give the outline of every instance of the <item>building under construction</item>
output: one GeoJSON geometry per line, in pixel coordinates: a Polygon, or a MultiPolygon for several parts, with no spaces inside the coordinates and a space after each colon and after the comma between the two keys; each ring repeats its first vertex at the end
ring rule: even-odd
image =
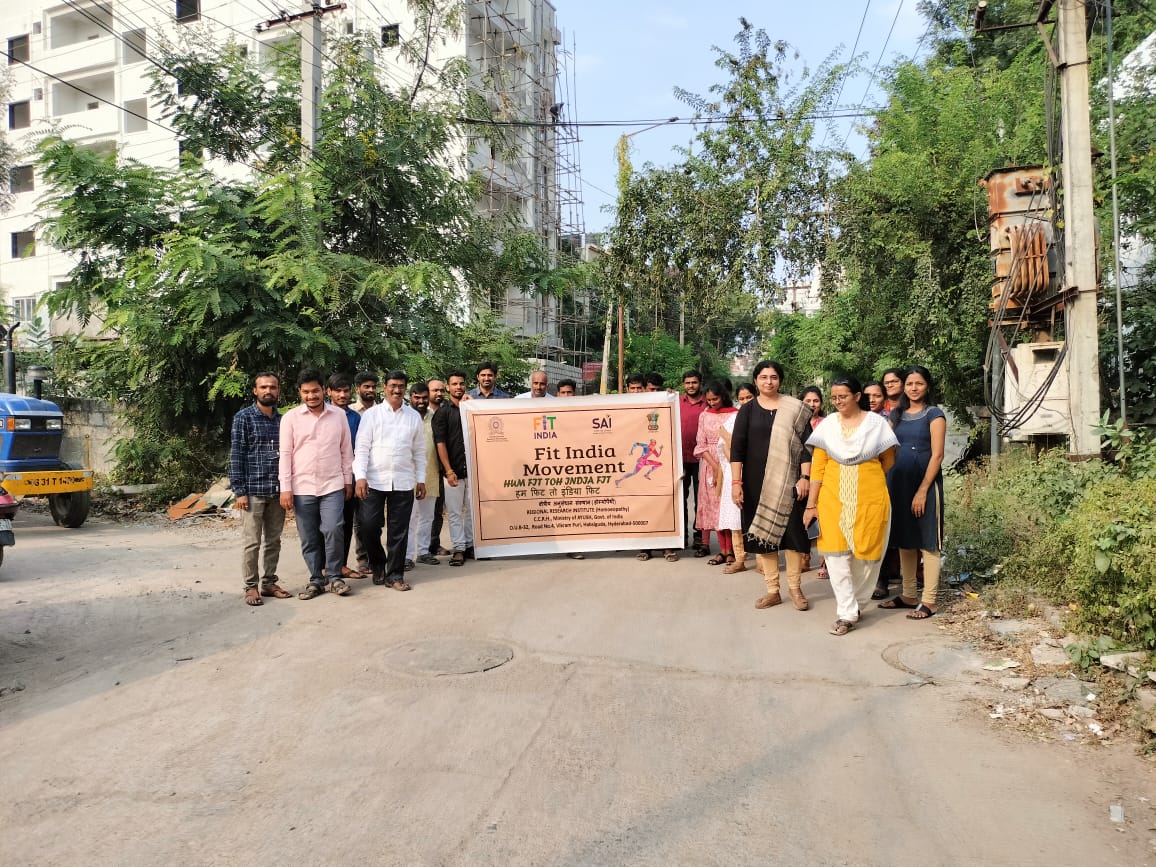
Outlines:
{"type": "MultiPolygon", "coordinates": [[[[475,84],[486,96],[495,125],[492,134],[471,142],[469,168],[483,179],[481,207],[490,217],[511,219],[535,232],[556,264],[581,259],[584,228],[580,190],[578,129],[574,122],[575,82],[573,75],[573,46],[566,48],[553,5],[543,0],[481,0],[468,4],[467,56],[475,73],[475,84]]],[[[578,365],[584,355],[588,309],[582,298],[565,304],[562,298],[533,293],[526,288],[507,288],[490,296],[491,307],[512,328],[528,336],[540,336],[539,355],[544,359],[578,365]]]]}
{"type": "MultiPolygon", "coordinates": [[[[555,263],[581,251],[583,234],[572,47],[566,47],[554,6],[544,0],[472,0],[461,7],[447,0],[442,7],[425,10],[433,17],[423,24],[408,0],[352,0],[326,8],[326,34],[372,33],[376,38],[375,60],[384,84],[408,89],[429,68],[436,71],[452,59],[465,57],[496,122],[492,129],[468,128],[462,165],[482,179],[484,191],[479,205],[486,214],[513,219],[540,238],[555,263]],[[440,29],[420,63],[406,48],[440,29]]],[[[308,2],[256,5],[235,0],[179,0],[173,5],[150,0],[31,0],[5,6],[0,16],[9,51],[9,137],[20,148],[41,124],[58,124],[63,133],[99,151],[113,151],[146,164],[173,167],[181,157],[177,136],[163,126],[148,94],[151,47],[163,39],[176,41],[184,28],[196,28],[224,41],[240,42],[258,59],[298,52],[297,39],[307,21],[308,2]],[[282,20],[265,20],[275,8],[282,20]]],[[[66,281],[74,263],[37,238],[39,184],[31,164],[14,166],[11,209],[0,217],[0,230],[11,243],[11,255],[0,257],[0,285],[17,318],[29,323],[42,312],[42,295],[66,281]]],[[[509,327],[538,342],[538,357],[580,365],[585,348],[585,304],[516,289],[496,291],[489,303],[509,327]]],[[[54,319],[49,325],[53,334],[77,330],[77,324],[54,319]]],[[[244,166],[213,165],[221,173],[246,172],[244,166]]],[[[322,68],[333,60],[323,48],[322,68]]]]}

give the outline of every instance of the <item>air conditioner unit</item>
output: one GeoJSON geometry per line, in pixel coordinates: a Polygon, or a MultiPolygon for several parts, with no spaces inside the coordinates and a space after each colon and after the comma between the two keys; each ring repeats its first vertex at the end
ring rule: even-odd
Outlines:
{"type": "Polygon", "coordinates": [[[32,34],[36,35],[40,35],[42,32],[42,22],[34,22],[32,25],[32,34]]]}
{"type": "Polygon", "coordinates": [[[94,110],[99,109],[100,105],[99,101],[94,101],[86,104],[87,110],[94,110]]]}
{"type": "MultiPolygon", "coordinates": [[[[1027,403],[1045,381],[1064,347],[1064,342],[1021,343],[1012,349],[1010,363],[1004,368],[1004,414],[1013,414],[1027,403]]],[[[1069,375],[1068,359],[1066,355],[1055,377],[1047,391],[1042,403],[1021,426],[1009,432],[1008,437],[1014,441],[1027,441],[1033,436],[1070,434],[1069,375]]]]}
{"type": "Polygon", "coordinates": [[[33,97],[34,101],[43,101],[43,88],[34,88],[33,93],[33,97]]]}

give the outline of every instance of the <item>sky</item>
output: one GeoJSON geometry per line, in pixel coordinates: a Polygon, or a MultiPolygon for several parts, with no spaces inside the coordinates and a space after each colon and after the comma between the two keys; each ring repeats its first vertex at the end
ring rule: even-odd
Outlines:
{"type": "MultiPolygon", "coordinates": [[[[711,85],[723,81],[712,46],[734,50],[740,15],[773,39],[789,42],[800,55],[799,63],[814,69],[835,51],[840,62],[849,58],[862,22],[856,53],[866,68],[846,80],[838,105],[852,109],[860,105],[871,81],[870,72],[882,52],[881,68],[928,46],[920,43],[927,25],[916,10],[916,0],[812,0],[808,2],[714,0],[708,3],[685,0],[554,0],[567,51],[574,50],[566,59],[575,87],[565,113],[567,119],[588,122],[692,117],[692,109],[673,95],[675,86],[705,96],[711,85]]],[[[604,230],[613,220],[606,208],[615,202],[616,146],[619,136],[644,127],[585,127],[580,130],[581,191],[587,233],[604,230]]],[[[678,161],[674,148],[688,145],[694,134],[693,126],[666,125],[638,133],[630,139],[632,162],[636,170],[648,162],[660,167],[678,161]]],[[[858,121],[840,120],[836,129],[840,137],[850,134],[849,147],[861,153],[864,141],[850,129],[858,121]]],[[[872,86],[866,100],[867,108],[877,104],[878,91],[872,86]]]]}

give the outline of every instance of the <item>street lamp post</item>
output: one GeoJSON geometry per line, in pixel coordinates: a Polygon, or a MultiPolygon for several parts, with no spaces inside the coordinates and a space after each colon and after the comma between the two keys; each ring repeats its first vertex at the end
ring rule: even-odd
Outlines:
{"type": "MultiPolygon", "coordinates": [[[[679,121],[679,117],[672,117],[619,137],[616,152],[618,164],[617,186],[620,201],[629,186],[632,170],[629,158],[629,139],[641,133],[679,121]]],[[[624,292],[621,284],[617,289],[617,324],[618,356],[617,389],[620,394],[624,389],[624,292]]],[[[608,312],[604,347],[600,393],[604,394],[608,393],[609,341],[613,318],[613,302],[608,312]]]]}

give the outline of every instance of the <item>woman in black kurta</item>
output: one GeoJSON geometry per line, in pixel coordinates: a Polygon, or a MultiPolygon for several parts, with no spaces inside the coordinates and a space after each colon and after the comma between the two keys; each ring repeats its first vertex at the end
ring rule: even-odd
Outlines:
{"type": "Polygon", "coordinates": [[[736,417],[731,443],[732,495],[741,508],[746,547],[754,551],[764,574],[767,593],[756,602],[756,608],[766,608],[780,604],[778,564],[778,550],[785,552],[790,594],[797,609],[806,610],[808,603],[801,590],[802,554],[810,550],[810,542],[801,518],[809,486],[810,454],[804,443],[810,432],[810,410],[799,400],[778,392],[783,370],[776,362],[763,361],[754,370],[759,396],[742,407],[736,417]]]}

